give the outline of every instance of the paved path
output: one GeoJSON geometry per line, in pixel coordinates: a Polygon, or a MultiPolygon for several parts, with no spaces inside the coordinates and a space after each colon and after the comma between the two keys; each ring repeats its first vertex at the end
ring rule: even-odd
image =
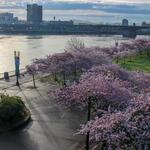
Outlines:
{"type": "MultiPolygon", "coordinates": [[[[10,94],[11,95],[16,95],[21,96],[30,110],[32,114],[32,119],[34,120],[30,123],[24,128],[14,131],[8,133],[0,134],[0,150],[76,150],[80,147],[78,146],[84,143],[84,138],[80,136],[74,135],[76,133],[76,129],[78,129],[80,123],[83,123],[83,118],[85,118],[85,114],[80,112],[72,111],[71,112],[65,111],[57,107],[56,105],[51,98],[47,96],[47,93],[50,88],[53,89],[55,88],[55,85],[50,85],[38,82],[38,84],[37,82],[38,87],[37,89],[33,89],[31,88],[32,82],[28,82],[30,83],[25,83],[19,88],[15,87],[11,87],[10,85],[14,85],[9,83],[7,84],[10,86],[5,86],[7,87],[6,92],[10,94]]],[[[4,86],[4,81],[0,81],[0,86],[2,89],[2,83],[4,86]]]]}

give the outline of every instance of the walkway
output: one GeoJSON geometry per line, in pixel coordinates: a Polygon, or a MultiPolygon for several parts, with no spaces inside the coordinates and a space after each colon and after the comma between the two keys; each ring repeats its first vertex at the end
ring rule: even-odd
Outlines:
{"type": "Polygon", "coordinates": [[[75,134],[77,129],[79,128],[79,123],[83,123],[83,119],[85,114],[75,111],[71,112],[65,111],[57,107],[51,98],[47,96],[48,90],[56,88],[56,85],[52,84],[50,85],[45,83],[37,82],[38,89],[32,89],[32,82],[28,82],[21,85],[21,88],[13,87],[15,83],[15,79],[12,79],[11,82],[7,83],[3,81],[0,81],[0,90],[4,87],[6,88],[6,92],[12,95],[16,95],[21,96],[32,113],[32,117],[33,121],[27,126],[21,129],[14,131],[8,133],[0,134],[0,149],[3,150],[77,150],[80,145],[84,143],[84,138],[75,134]]]}

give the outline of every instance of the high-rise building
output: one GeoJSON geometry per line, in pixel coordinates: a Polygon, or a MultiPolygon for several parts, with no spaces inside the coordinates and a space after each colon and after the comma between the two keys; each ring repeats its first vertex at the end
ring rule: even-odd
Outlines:
{"type": "Polygon", "coordinates": [[[122,22],[122,26],[128,26],[129,25],[129,21],[127,19],[123,19],[122,22]]]}
{"type": "Polygon", "coordinates": [[[42,6],[40,6],[36,4],[28,4],[27,7],[27,22],[31,24],[40,24],[42,22],[43,14],[43,10],[42,6]]]}
{"type": "Polygon", "coordinates": [[[1,13],[0,16],[0,24],[12,24],[13,22],[13,20],[14,18],[12,13],[1,13]]]}

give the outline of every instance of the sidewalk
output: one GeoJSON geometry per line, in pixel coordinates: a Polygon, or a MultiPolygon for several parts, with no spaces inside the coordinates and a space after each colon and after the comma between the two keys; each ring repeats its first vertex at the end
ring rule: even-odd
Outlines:
{"type": "Polygon", "coordinates": [[[61,109],[57,107],[55,103],[53,102],[52,98],[48,97],[47,92],[51,89],[56,88],[56,85],[51,84],[51,85],[37,81],[37,89],[31,89],[33,83],[28,79],[23,81],[29,81],[22,84],[20,88],[13,86],[15,84],[15,80],[13,77],[10,82],[6,83],[2,79],[0,82],[0,89],[6,88],[6,92],[11,95],[17,95],[22,97],[25,103],[30,110],[32,114],[32,118],[33,120],[29,125],[22,129],[3,134],[0,134],[0,149],[3,150],[77,150],[81,144],[85,142],[83,137],[76,135],[74,135],[79,127],[80,123],[84,123],[85,114],[78,112],[69,112],[61,109]]]}

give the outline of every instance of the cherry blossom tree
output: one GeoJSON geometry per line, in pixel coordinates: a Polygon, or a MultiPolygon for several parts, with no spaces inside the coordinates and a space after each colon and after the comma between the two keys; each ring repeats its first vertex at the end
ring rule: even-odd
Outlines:
{"type": "Polygon", "coordinates": [[[38,59],[34,60],[33,65],[34,63],[37,67],[38,65],[38,71],[45,73],[53,74],[56,80],[56,76],[60,74],[63,75],[64,86],[66,84],[65,80],[66,82],[67,76],[74,74],[74,80],[77,80],[77,73],[85,71],[91,68],[92,66],[97,65],[107,64],[111,63],[111,60],[106,55],[99,51],[92,51],[92,49],[88,48],[86,48],[81,50],[77,49],[71,52],[68,52],[66,51],[62,53],[59,53],[47,56],[47,57],[42,59],[38,59]]]}
{"type": "Polygon", "coordinates": [[[98,75],[100,76],[93,76],[95,75],[91,76],[88,79],[83,77],[82,78],[77,85],[77,83],[74,83],[73,85],[63,88],[60,89],[56,91],[54,96],[55,96],[56,101],[63,105],[68,106],[68,107],[76,104],[80,104],[84,107],[87,106],[89,97],[92,97],[93,103],[94,101],[93,106],[96,111],[99,109],[107,110],[111,108],[112,112],[113,111],[117,109],[124,109],[127,104],[129,99],[131,99],[133,95],[132,94],[128,89],[123,86],[119,80],[112,80],[104,76],[98,75]]]}
{"type": "Polygon", "coordinates": [[[141,91],[146,88],[149,86],[149,75],[133,72],[133,73],[120,68],[118,65],[103,65],[101,66],[96,66],[91,69],[86,73],[81,76],[81,79],[78,84],[76,83],[70,86],[57,90],[54,95],[56,101],[61,105],[69,107],[77,105],[77,104],[85,108],[90,105],[93,109],[88,110],[88,115],[92,112],[92,116],[96,116],[96,120],[92,120],[91,116],[88,116],[88,123],[81,128],[80,133],[87,135],[87,139],[90,138],[92,148],[100,147],[104,149],[137,149],[138,145],[147,144],[149,137],[149,116],[148,111],[150,110],[145,107],[149,107],[150,103],[148,95],[143,91],[143,95],[138,96],[140,92],[139,90],[133,90],[138,87],[141,91]],[[139,114],[137,113],[143,110],[146,111],[147,118],[144,118],[145,114],[139,114]],[[141,116],[143,120],[141,123],[143,125],[139,125],[140,122],[141,116]],[[145,129],[144,127],[148,122],[148,127],[145,129]],[[135,122],[137,118],[139,121],[135,122]],[[143,121],[147,121],[146,123],[143,121]],[[144,131],[144,135],[142,134],[144,131]],[[134,115],[137,114],[137,116],[134,115]]]}
{"type": "Polygon", "coordinates": [[[36,88],[35,78],[35,74],[37,74],[38,68],[38,66],[34,64],[26,66],[26,70],[28,74],[32,75],[34,88],[36,88]]]}
{"type": "Polygon", "coordinates": [[[140,39],[127,43],[122,43],[120,46],[116,47],[110,47],[104,48],[96,47],[86,48],[81,44],[77,44],[81,42],[75,42],[76,44],[74,45],[80,45],[79,47],[67,49],[65,52],[56,54],[50,55],[44,58],[34,60],[33,63],[34,64],[38,65],[38,71],[45,73],[53,74],[55,79],[57,79],[57,74],[61,74],[63,75],[64,85],[66,79],[68,75],[74,74],[74,80],[77,80],[78,73],[81,72],[81,73],[86,71],[94,66],[105,64],[109,64],[113,63],[111,59],[117,58],[116,59],[129,57],[136,54],[139,50],[145,51],[146,48],[146,50],[150,50],[150,40],[145,40],[140,39]]]}
{"type": "Polygon", "coordinates": [[[147,94],[150,87],[150,75],[148,74],[136,72],[130,72],[117,65],[112,64],[112,59],[116,58],[118,59],[128,57],[146,52],[148,55],[150,48],[150,40],[137,39],[129,43],[124,43],[116,47],[101,48],[97,47],[85,48],[83,44],[78,41],[71,43],[70,49],[64,52],[47,56],[41,59],[36,59],[31,66],[27,66],[27,70],[30,74],[34,75],[37,71],[54,75],[55,80],[60,73],[63,77],[63,84],[65,85],[56,90],[49,93],[50,96],[53,96],[57,103],[68,108],[71,107],[77,106],[77,108],[88,109],[87,124],[83,125],[79,133],[87,135],[87,144],[90,138],[92,148],[96,150],[96,148],[105,150],[122,149],[128,150],[130,149],[137,150],[138,147],[149,144],[150,138],[150,95],[147,94]],[[76,81],[79,72],[82,73],[78,82],[71,82],[70,84],[66,84],[67,77],[73,74],[76,81]]]}
{"type": "Polygon", "coordinates": [[[150,138],[150,97],[147,95],[139,95],[139,96],[132,100],[130,105],[129,105],[125,111],[114,112],[112,113],[107,113],[103,114],[100,118],[96,116],[95,120],[89,121],[86,125],[82,125],[82,127],[80,131],[81,134],[87,134],[87,132],[90,132],[90,138],[93,149],[99,148],[104,149],[131,149],[136,150],[143,146],[148,146],[150,143],[149,144],[150,138]]]}
{"type": "Polygon", "coordinates": [[[144,92],[144,91],[150,87],[150,75],[145,73],[137,72],[131,72],[121,68],[119,65],[113,64],[108,65],[96,66],[92,68],[85,73],[83,74],[84,80],[88,79],[91,76],[96,76],[101,75],[113,79],[111,80],[117,79],[121,81],[121,83],[123,83],[126,88],[128,88],[132,89],[132,91],[140,93],[144,92]]]}

